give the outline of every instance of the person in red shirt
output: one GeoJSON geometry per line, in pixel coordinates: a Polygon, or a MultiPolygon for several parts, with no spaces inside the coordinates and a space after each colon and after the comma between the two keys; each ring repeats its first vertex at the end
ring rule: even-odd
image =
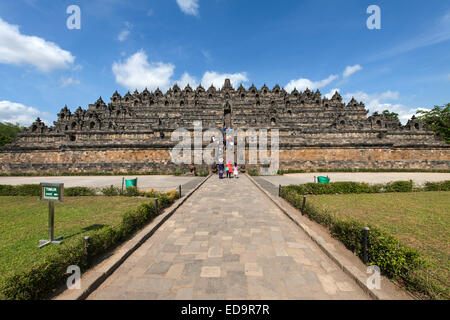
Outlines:
{"type": "Polygon", "coordinates": [[[228,169],[227,174],[227,178],[231,178],[231,175],[233,171],[232,172],[233,168],[232,164],[229,160],[228,163],[226,165],[228,169]]]}

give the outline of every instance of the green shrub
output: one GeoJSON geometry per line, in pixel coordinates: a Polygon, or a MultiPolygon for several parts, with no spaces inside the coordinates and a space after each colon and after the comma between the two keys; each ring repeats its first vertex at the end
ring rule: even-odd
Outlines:
{"type": "Polygon", "coordinates": [[[370,185],[366,183],[348,182],[334,182],[326,184],[316,183],[310,183],[298,185],[291,185],[281,188],[285,188],[289,190],[294,191],[299,194],[338,194],[361,193],[376,193],[381,191],[381,185],[370,185]]]}
{"type": "Polygon", "coordinates": [[[41,192],[40,185],[36,184],[29,184],[27,185],[20,185],[16,186],[16,191],[18,196],[40,196],[41,192]]]}
{"type": "Polygon", "coordinates": [[[388,183],[384,186],[385,191],[388,192],[412,192],[413,190],[414,185],[412,180],[408,181],[396,181],[388,183]]]}
{"type": "Polygon", "coordinates": [[[117,196],[121,194],[122,190],[119,188],[112,185],[111,186],[102,188],[101,191],[104,196],[117,196]]]}
{"type": "Polygon", "coordinates": [[[250,176],[259,176],[259,174],[258,169],[251,169],[253,170],[249,170],[248,173],[250,176]]]}
{"type": "Polygon", "coordinates": [[[94,196],[96,195],[96,191],[94,188],[84,187],[67,187],[69,188],[64,188],[64,195],[67,196],[94,196]]]}
{"type": "Polygon", "coordinates": [[[80,238],[79,240],[58,249],[57,253],[49,255],[42,263],[32,266],[29,270],[13,274],[5,278],[0,285],[0,291],[4,299],[15,300],[34,300],[39,299],[52,292],[57,287],[63,283],[67,276],[66,272],[69,265],[78,265],[82,270],[86,267],[86,262],[84,252],[84,241],[80,238]]]}
{"type": "Polygon", "coordinates": [[[25,185],[18,185],[14,186],[10,185],[0,185],[0,196],[40,196],[41,191],[40,190],[40,185],[38,184],[27,184],[25,185]]]}
{"type": "MultiPolygon", "coordinates": [[[[69,275],[66,272],[68,266],[73,265],[79,266],[82,271],[86,270],[88,266],[84,252],[84,239],[80,236],[77,240],[61,246],[56,253],[50,255],[42,262],[32,266],[28,270],[10,274],[5,277],[0,284],[0,299],[21,300],[40,299],[45,298],[59,286],[63,284],[69,275]]],[[[131,236],[136,231],[154,218],[158,214],[155,209],[154,202],[147,204],[143,204],[135,209],[125,212],[122,216],[122,220],[120,224],[114,227],[108,226],[92,232],[89,243],[89,257],[94,258],[104,253],[115,245],[131,236]]],[[[168,193],[161,193],[159,196],[159,207],[161,210],[171,205],[175,200],[176,191],[168,193]]]]}
{"type": "Polygon", "coordinates": [[[177,169],[174,173],[175,176],[179,176],[183,174],[184,173],[180,170],[182,169],[177,169]]]}
{"type": "Polygon", "coordinates": [[[0,185],[0,196],[15,196],[17,195],[15,186],[9,185],[0,185]]]}
{"type": "Polygon", "coordinates": [[[137,187],[131,186],[133,187],[127,187],[124,191],[124,195],[129,197],[140,196],[141,196],[141,194],[138,190],[137,187]]]}
{"type": "Polygon", "coordinates": [[[450,180],[446,180],[448,181],[436,182],[426,182],[424,187],[426,191],[450,191],[450,180]]]}
{"type": "MultiPolygon", "coordinates": [[[[315,183],[311,183],[296,185],[292,185],[281,187],[302,195],[307,194],[350,194],[369,193],[392,192],[412,192],[414,187],[413,181],[396,181],[385,184],[371,184],[355,182],[334,182],[326,184],[315,183]]],[[[445,186],[441,188],[445,189],[445,186]]]]}
{"type": "Polygon", "coordinates": [[[209,174],[208,170],[200,169],[198,175],[202,177],[208,176],[209,174]]]}

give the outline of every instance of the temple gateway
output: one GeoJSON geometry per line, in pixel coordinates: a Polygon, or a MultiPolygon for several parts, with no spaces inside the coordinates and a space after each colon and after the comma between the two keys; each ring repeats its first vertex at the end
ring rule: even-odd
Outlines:
{"type": "MultiPolygon", "coordinates": [[[[227,78],[222,88],[217,89],[213,86],[207,89],[200,86],[193,90],[189,85],[182,89],[175,85],[165,93],[159,90],[128,93],[123,97],[116,91],[107,105],[101,98],[85,110],[80,107],[73,112],[66,106],[59,112],[57,121],[50,128],[38,119],[11,143],[0,150],[0,173],[19,173],[106,172],[173,172],[179,169],[185,169],[171,161],[170,150],[178,143],[171,140],[171,133],[180,126],[192,131],[194,121],[201,121],[203,129],[229,127],[235,129],[279,129],[279,169],[367,169],[372,168],[449,169],[450,161],[449,145],[441,141],[414,117],[404,126],[397,120],[378,115],[368,116],[364,104],[353,99],[346,105],[337,92],[330,100],[321,96],[320,91],[288,92],[276,85],[272,90],[265,85],[259,90],[253,85],[247,90],[241,84],[236,90],[227,78]]],[[[247,165],[246,169],[261,169],[259,165],[247,165]]],[[[196,168],[212,169],[205,163],[196,168]]]]}

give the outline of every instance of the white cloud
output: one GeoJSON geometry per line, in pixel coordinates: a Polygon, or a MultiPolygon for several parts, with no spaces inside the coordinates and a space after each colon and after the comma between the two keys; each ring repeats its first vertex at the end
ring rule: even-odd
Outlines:
{"type": "Polygon", "coordinates": [[[129,36],[130,32],[129,30],[123,30],[119,33],[118,38],[118,40],[122,42],[125,41],[128,36],[129,36]]]}
{"type": "Polygon", "coordinates": [[[114,62],[112,66],[112,70],[115,76],[116,82],[131,90],[137,89],[142,90],[147,87],[148,89],[153,90],[159,87],[162,91],[170,87],[171,79],[175,68],[174,64],[158,62],[154,63],[148,63],[146,54],[142,49],[125,60],[125,62],[114,62]]]}
{"type": "Polygon", "coordinates": [[[126,40],[130,34],[130,31],[133,27],[132,23],[126,22],[125,23],[126,28],[119,33],[118,38],[119,41],[122,42],[126,40]]]}
{"type": "Polygon", "coordinates": [[[180,8],[185,14],[197,16],[198,14],[199,2],[198,4],[199,0],[177,0],[177,3],[180,8]]]}
{"type": "Polygon", "coordinates": [[[327,86],[329,84],[339,77],[336,75],[331,75],[327,78],[319,81],[315,81],[315,82],[305,78],[301,78],[296,80],[291,80],[285,87],[285,91],[290,92],[294,90],[295,87],[297,90],[304,91],[307,87],[311,90],[319,89],[319,88],[327,86]]]}
{"type": "Polygon", "coordinates": [[[62,49],[56,44],[35,36],[29,36],[21,34],[19,30],[19,26],[9,24],[0,18],[0,63],[16,65],[31,65],[44,72],[49,72],[56,69],[66,68],[74,62],[75,58],[70,52],[62,49]]]}
{"type": "Polygon", "coordinates": [[[358,63],[357,65],[351,66],[347,66],[343,73],[343,78],[345,79],[347,78],[354,73],[363,69],[362,68],[358,63]]]}
{"type": "Polygon", "coordinates": [[[248,80],[246,72],[237,73],[231,74],[224,73],[220,74],[216,72],[212,71],[208,71],[203,75],[201,83],[203,87],[208,88],[212,85],[213,85],[217,88],[221,88],[227,78],[230,79],[232,86],[236,88],[240,83],[249,81],[248,80]]]}
{"type": "Polygon", "coordinates": [[[20,125],[27,126],[31,125],[36,119],[37,117],[41,117],[41,119],[48,124],[50,124],[50,121],[44,119],[46,118],[50,118],[50,113],[42,112],[37,109],[33,107],[26,106],[22,104],[8,101],[0,101],[0,122],[20,123],[20,125]]]}
{"type": "Polygon", "coordinates": [[[71,85],[76,85],[80,84],[80,81],[71,77],[67,78],[62,78],[60,79],[61,85],[61,87],[65,87],[71,85]]]}
{"type": "Polygon", "coordinates": [[[180,88],[184,88],[189,84],[191,88],[196,88],[198,85],[197,79],[186,72],[182,75],[182,76],[180,80],[176,81],[176,82],[180,88]]]}
{"type": "MultiPolygon", "coordinates": [[[[159,88],[165,91],[175,83],[184,88],[188,84],[193,88],[198,86],[198,82],[197,78],[185,72],[179,80],[173,80],[175,66],[171,63],[155,62],[149,62],[146,53],[141,50],[129,57],[124,61],[114,62],[112,66],[112,70],[115,76],[116,82],[130,90],[142,90],[145,88],[152,90],[159,88]]],[[[248,81],[247,74],[244,72],[231,74],[229,73],[219,73],[212,71],[206,71],[202,77],[201,84],[207,88],[212,84],[217,88],[221,88],[226,78],[229,78],[233,86],[237,87],[240,83],[248,81]]]]}
{"type": "Polygon", "coordinates": [[[389,102],[389,100],[397,100],[399,97],[399,92],[389,90],[379,94],[368,94],[362,91],[360,91],[353,93],[349,93],[344,95],[344,100],[348,102],[352,97],[359,101],[363,102],[371,114],[376,111],[380,113],[385,110],[398,113],[400,121],[404,124],[420,109],[416,108],[413,108],[400,104],[389,102]]]}

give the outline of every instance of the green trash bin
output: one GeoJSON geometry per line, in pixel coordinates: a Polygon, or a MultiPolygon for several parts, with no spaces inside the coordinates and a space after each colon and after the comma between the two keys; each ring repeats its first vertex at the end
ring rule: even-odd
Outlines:
{"type": "Polygon", "coordinates": [[[137,187],[137,177],[136,179],[126,180],[125,181],[126,188],[133,187],[137,187]]]}
{"type": "Polygon", "coordinates": [[[320,176],[318,178],[318,183],[321,183],[326,184],[330,182],[330,179],[328,177],[320,176]]]}

